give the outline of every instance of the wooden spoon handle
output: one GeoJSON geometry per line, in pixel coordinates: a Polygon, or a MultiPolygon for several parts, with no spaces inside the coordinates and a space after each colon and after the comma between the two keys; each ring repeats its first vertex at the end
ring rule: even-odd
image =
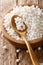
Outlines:
{"type": "Polygon", "coordinates": [[[31,60],[33,65],[40,65],[35,53],[34,52],[30,45],[29,41],[28,43],[25,37],[23,37],[24,40],[28,49],[31,60]]]}

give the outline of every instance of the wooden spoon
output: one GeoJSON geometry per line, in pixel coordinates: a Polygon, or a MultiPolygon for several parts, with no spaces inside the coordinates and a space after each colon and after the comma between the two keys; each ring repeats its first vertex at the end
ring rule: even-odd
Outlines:
{"type": "MultiPolygon", "coordinates": [[[[28,49],[29,54],[33,65],[40,65],[38,60],[32,48],[31,47],[30,43],[26,40],[25,35],[26,37],[26,30],[27,26],[25,29],[25,30],[22,31],[18,30],[17,30],[15,22],[14,21],[16,20],[13,20],[17,17],[21,17],[17,15],[14,15],[11,20],[11,25],[16,33],[20,35],[23,39],[24,40],[26,45],[28,49]]],[[[26,26],[26,25],[25,24],[25,26],[26,26]]]]}

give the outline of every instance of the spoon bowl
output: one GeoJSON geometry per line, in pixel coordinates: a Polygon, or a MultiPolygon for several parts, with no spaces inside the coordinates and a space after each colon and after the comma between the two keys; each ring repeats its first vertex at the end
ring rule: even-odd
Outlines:
{"type": "Polygon", "coordinates": [[[21,18],[20,16],[16,15],[14,15],[11,20],[11,25],[15,32],[20,35],[24,35],[26,32],[27,27],[25,23],[24,22],[25,28],[25,30],[24,28],[21,32],[21,30],[17,30],[16,23],[15,24],[15,19],[16,17],[20,17],[21,18]]]}

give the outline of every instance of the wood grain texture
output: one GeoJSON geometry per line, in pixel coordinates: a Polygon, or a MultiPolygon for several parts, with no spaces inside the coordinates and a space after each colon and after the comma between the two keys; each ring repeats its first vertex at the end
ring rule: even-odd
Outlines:
{"type": "Polygon", "coordinates": [[[43,0],[39,0],[38,2],[39,6],[42,6],[43,8],[43,0]]]}
{"type": "MultiPolygon", "coordinates": [[[[24,50],[20,50],[22,51],[19,53],[19,58],[20,60],[19,65],[32,65],[29,54],[25,51],[24,50]]],[[[39,52],[36,48],[35,52],[38,58],[40,63],[42,63],[43,63],[43,47],[39,52]]],[[[43,64],[42,64],[42,65],[43,65],[43,64]]]]}
{"type": "Polygon", "coordinates": [[[40,63],[43,63],[43,48],[42,46],[41,50],[38,51],[37,48],[35,51],[40,63]]]}
{"type": "Polygon", "coordinates": [[[6,39],[5,38],[3,35],[1,25],[0,23],[0,65],[17,65],[16,60],[16,56],[17,58],[16,53],[16,49],[14,45],[13,45],[6,39]]]}
{"type": "Polygon", "coordinates": [[[23,4],[27,4],[31,3],[34,4],[38,4],[38,0],[18,0],[18,4],[20,5],[23,4]]]}
{"type": "MultiPolygon", "coordinates": [[[[4,62],[3,57],[4,59],[3,52],[4,52],[3,47],[3,41],[1,33],[2,33],[0,28],[0,64],[3,65],[3,60],[4,62]]],[[[0,27],[1,27],[1,26],[0,25],[0,27]]]]}
{"type": "MultiPolygon", "coordinates": [[[[0,24],[0,65],[17,65],[16,58],[17,60],[17,55],[15,46],[11,44],[10,40],[9,42],[5,37],[4,38],[2,32],[1,23],[0,24]]],[[[24,4],[29,3],[31,2],[32,3],[38,4],[43,6],[43,0],[0,0],[0,23],[1,21],[2,23],[2,18],[8,10],[17,5],[18,4],[23,4],[26,3],[24,4]]],[[[19,57],[20,61],[18,64],[19,65],[32,65],[30,58],[30,57],[26,51],[25,50],[21,50],[18,54],[18,59],[19,57]]],[[[43,62],[43,48],[39,51],[36,49],[35,51],[38,58],[41,63],[43,62]]],[[[43,65],[43,64],[42,63],[42,65],[43,65]]]]}
{"type": "Polygon", "coordinates": [[[3,17],[7,11],[10,11],[8,10],[12,9],[12,7],[16,6],[16,0],[0,0],[0,16],[2,16],[3,17]]]}
{"type": "Polygon", "coordinates": [[[19,58],[20,60],[19,65],[32,65],[29,54],[28,53],[27,54],[25,50],[21,50],[21,52],[19,54],[19,58]]]}

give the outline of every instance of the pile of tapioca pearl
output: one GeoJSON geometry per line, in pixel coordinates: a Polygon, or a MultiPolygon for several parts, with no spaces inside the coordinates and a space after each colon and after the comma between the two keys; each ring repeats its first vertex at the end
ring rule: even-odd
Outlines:
{"type": "Polygon", "coordinates": [[[15,14],[22,17],[22,18],[17,17],[17,19],[16,17],[14,22],[16,23],[16,26],[18,30],[22,30],[25,29],[25,24],[24,26],[23,21],[26,25],[27,26],[26,35],[27,40],[32,40],[40,38],[43,36],[43,14],[42,9],[38,8],[38,6],[34,7],[34,5],[30,6],[16,6],[16,8],[13,8],[13,10],[6,14],[4,18],[4,24],[3,24],[7,32],[11,37],[16,39],[19,40],[24,40],[20,37],[19,36],[13,29],[10,24],[11,22],[12,15],[13,17],[15,14]]]}

